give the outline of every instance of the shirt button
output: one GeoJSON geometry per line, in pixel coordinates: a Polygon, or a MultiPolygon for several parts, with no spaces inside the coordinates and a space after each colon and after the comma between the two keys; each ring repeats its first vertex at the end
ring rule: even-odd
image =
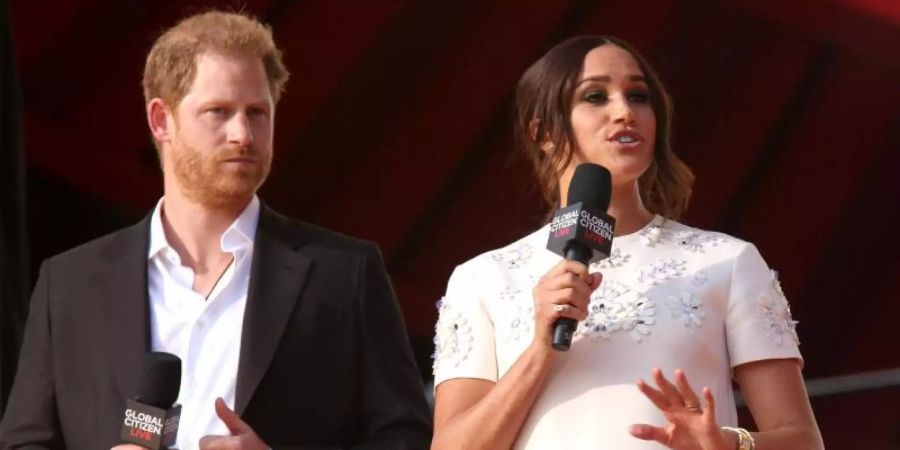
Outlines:
{"type": "Polygon", "coordinates": [[[199,321],[197,321],[196,326],[198,329],[202,329],[205,327],[205,323],[201,320],[199,321]]]}

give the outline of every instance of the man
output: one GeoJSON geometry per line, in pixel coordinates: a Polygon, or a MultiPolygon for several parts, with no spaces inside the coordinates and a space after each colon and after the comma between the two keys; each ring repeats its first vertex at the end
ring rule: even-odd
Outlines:
{"type": "Polygon", "coordinates": [[[18,374],[0,432],[0,448],[61,448],[95,450],[117,446],[126,398],[136,395],[145,353],[150,350],[171,352],[183,359],[178,449],[335,449],[426,449],[430,435],[429,413],[397,304],[376,246],[286,218],[261,204],[255,194],[271,168],[274,109],[288,75],[268,28],[248,16],[214,11],[187,18],[158,38],[147,59],[143,81],[148,124],[159,152],[164,178],[164,197],[142,222],[46,260],[42,266],[32,302],[18,374]]]}

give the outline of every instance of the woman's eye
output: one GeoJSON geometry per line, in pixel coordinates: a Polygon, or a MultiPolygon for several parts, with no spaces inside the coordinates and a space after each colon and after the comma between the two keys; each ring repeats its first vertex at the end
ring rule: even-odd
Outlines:
{"type": "Polygon", "coordinates": [[[649,102],[649,93],[645,91],[633,91],[628,94],[628,100],[637,103],[645,103],[649,102]]]}
{"type": "Polygon", "coordinates": [[[606,93],[601,91],[588,91],[584,96],[585,101],[593,103],[604,103],[608,98],[606,93]]]}

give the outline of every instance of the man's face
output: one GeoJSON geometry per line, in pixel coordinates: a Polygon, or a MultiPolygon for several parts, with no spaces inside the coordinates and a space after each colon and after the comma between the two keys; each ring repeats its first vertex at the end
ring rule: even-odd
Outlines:
{"type": "Polygon", "coordinates": [[[206,52],[197,57],[196,76],[190,89],[167,120],[171,134],[171,143],[163,152],[163,167],[166,178],[174,177],[177,187],[186,198],[206,206],[217,208],[245,205],[267,177],[271,165],[273,128],[275,107],[261,58],[206,52]]]}

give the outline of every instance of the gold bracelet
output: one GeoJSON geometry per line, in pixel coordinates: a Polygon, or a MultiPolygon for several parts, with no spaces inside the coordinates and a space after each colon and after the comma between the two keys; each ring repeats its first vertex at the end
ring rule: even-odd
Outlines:
{"type": "Polygon", "coordinates": [[[738,435],[738,442],[736,450],[755,450],[755,441],[753,437],[749,431],[743,428],[723,426],[721,429],[733,432],[738,435]]]}

